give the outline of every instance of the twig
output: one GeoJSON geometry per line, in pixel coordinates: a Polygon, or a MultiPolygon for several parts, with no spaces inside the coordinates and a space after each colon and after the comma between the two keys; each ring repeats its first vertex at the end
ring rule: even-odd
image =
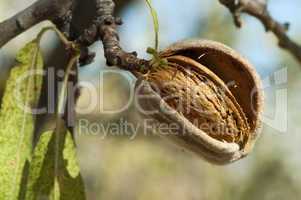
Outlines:
{"type": "Polygon", "coordinates": [[[301,64],[301,46],[289,38],[287,34],[289,27],[289,23],[280,23],[273,18],[270,14],[267,9],[267,4],[265,0],[219,0],[219,2],[228,8],[232,14],[234,19],[235,24],[237,27],[241,27],[242,23],[240,16],[241,13],[246,13],[260,20],[265,27],[266,31],[270,31],[274,33],[274,35],[278,38],[279,46],[284,49],[288,50],[301,64]]]}
{"type": "MultiPolygon", "coordinates": [[[[26,30],[39,23],[46,20],[50,20],[55,23],[60,21],[58,19],[66,17],[72,6],[74,0],[39,0],[14,16],[0,23],[0,48],[2,48],[6,43],[26,30]]],[[[62,26],[67,27],[63,23],[62,26]]]]}
{"type": "Polygon", "coordinates": [[[117,30],[117,26],[122,24],[121,18],[116,18],[113,16],[115,4],[112,0],[95,0],[96,2],[97,14],[98,16],[96,20],[96,25],[98,33],[103,43],[105,55],[108,65],[114,65],[126,70],[135,71],[140,71],[148,66],[148,61],[141,59],[137,58],[137,53],[135,52],[130,53],[123,51],[119,43],[119,38],[117,30]]]}
{"type": "MultiPolygon", "coordinates": [[[[149,62],[143,59],[139,59],[136,52],[125,52],[121,47],[119,43],[119,38],[117,30],[117,26],[122,24],[122,21],[119,17],[115,18],[113,15],[115,7],[115,4],[113,0],[95,0],[97,15],[94,21],[90,27],[86,29],[80,37],[76,39],[76,42],[82,46],[82,47],[89,46],[99,39],[101,39],[103,43],[104,51],[105,56],[107,61],[107,65],[112,66],[117,66],[122,69],[128,70],[134,72],[140,72],[144,73],[149,65],[149,62]]],[[[85,54],[82,54],[84,61],[85,54]]],[[[92,56],[87,55],[88,59],[92,56]]]]}

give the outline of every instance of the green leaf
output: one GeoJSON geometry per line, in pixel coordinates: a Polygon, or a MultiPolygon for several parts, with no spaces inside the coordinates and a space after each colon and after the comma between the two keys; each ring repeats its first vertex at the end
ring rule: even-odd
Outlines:
{"type": "Polygon", "coordinates": [[[34,130],[34,124],[35,120],[33,116],[29,111],[37,105],[40,96],[42,83],[42,75],[30,74],[28,72],[34,72],[34,70],[42,70],[43,66],[43,62],[39,47],[35,40],[29,43],[22,49],[21,49],[16,58],[17,64],[11,71],[6,86],[2,102],[0,114],[0,195],[0,199],[17,199],[22,178],[23,168],[28,166],[28,162],[30,161],[32,146],[32,138],[34,130]]]}
{"type": "Polygon", "coordinates": [[[152,5],[152,1],[150,0],[146,0],[146,2],[150,10],[152,16],[154,28],[155,36],[155,50],[158,51],[159,41],[159,23],[158,16],[156,11],[153,7],[152,5]]]}
{"type": "Polygon", "coordinates": [[[60,124],[54,132],[46,132],[41,135],[39,142],[34,151],[33,159],[30,167],[29,180],[27,187],[26,200],[50,199],[61,200],[67,200],[72,199],[77,200],[81,200],[85,199],[85,195],[83,182],[77,162],[75,146],[71,135],[64,126],[64,122],[60,120],[60,124]]]}
{"type": "Polygon", "coordinates": [[[25,198],[27,200],[45,199],[66,200],[72,199],[79,200],[85,200],[85,195],[84,186],[76,158],[76,153],[74,142],[65,125],[65,121],[62,119],[65,108],[65,99],[68,92],[70,92],[67,87],[69,76],[73,68],[79,57],[79,52],[74,50],[74,54],[71,58],[67,66],[65,75],[59,94],[57,101],[56,122],[56,127],[54,131],[42,134],[39,142],[35,149],[29,171],[28,180],[25,198]]]}
{"type": "Polygon", "coordinates": [[[12,70],[6,86],[0,114],[0,200],[5,199],[13,200],[20,199],[75,199],[81,200],[85,198],[83,182],[77,164],[73,139],[68,132],[62,119],[62,112],[65,108],[64,100],[68,91],[67,88],[68,78],[72,68],[78,60],[80,52],[75,44],[67,40],[67,38],[54,27],[46,27],[40,32],[35,40],[24,47],[18,54],[16,58],[18,65],[12,70]],[[45,133],[40,137],[40,141],[33,150],[32,142],[35,120],[33,110],[37,106],[41,92],[43,62],[39,47],[39,43],[44,33],[49,30],[55,31],[64,44],[73,50],[73,54],[67,67],[62,88],[59,95],[57,113],[56,129],[52,132],[45,133]]]}

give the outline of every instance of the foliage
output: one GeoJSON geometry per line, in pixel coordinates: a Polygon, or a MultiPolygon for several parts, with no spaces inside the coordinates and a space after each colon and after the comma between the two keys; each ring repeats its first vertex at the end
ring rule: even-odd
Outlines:
{"type": "Polygon", "coordinates": [[[32,112],[37,107],[41,93],[43,77],[41,75],[43,68],[43,59],[41,54],[39,45],[41,38],[46,31],[50,30],[54,30],[65,45],[71,45],[64,36],[53,27],[47,27],[42,30],[36,39],[26,45],[18,54],[16,59],[18,63],[12,70],[7,83],[0,113],[0,144],[1,148],[0,163],[0,199],[26,199],[30,200],[43,198],[56,199],[85,199],[84,187],[76,159],[75,145],[70,133],[66,129],[65,124],[59,111],[64,110],[64,101],[66,93],[66,87],[71,67],[74,65],[78,58],[78,50],[75,49],[75,55],[71,57],[69,64],[66,71],[58,102],[56,127],[54,131],[51,131],[41,134],[38,144],[34,147],[32,141],[35,128],[35,123],[36,113],[32,112]]]}
{"type": "Polygon", "coordinates": [[[51,199],[76,199],[80,200],[85,199],[83,184],[76,159],[75,148],[71,135],[67,132],[65,128],[62,128],[57,134],[51,131],[42,134],[39,143],[36,147],[33,156],[33,160],[30,166],[28,182],[26,192],[26,200],[31,200],[40,199],[44,197],[51,197],[51,199]],[[54,185],[58,186],[55,190],[54,185]]]}
{"type": "Polygon", "coordinates": [[[42,80],[41,76],[25,77],[27,73],[33,70],[41,70],[43,67],[43,62],[37,43],[33,42],[30,42],[19,52],[16,59],[18,63],[12,70],[7,83],[0,113],[0,144],[1,148],[0,163],[0,199],[16,199],[18,192],[24,167],[27,167],[26,162],[30,162],[31,156],[32,145],[31,143],[34,130],[34,116],[23,109],[26,106],[34,107],[38,102],[41,91],[42,80]]]}

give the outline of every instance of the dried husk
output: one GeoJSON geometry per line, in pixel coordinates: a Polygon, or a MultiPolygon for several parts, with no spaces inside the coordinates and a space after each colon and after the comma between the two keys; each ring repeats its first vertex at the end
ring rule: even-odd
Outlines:
{"type": "Polygon", "coordinates": [[[232,162],[246,156],[251,150],[258,136],[261,123],[260,117],[262,110],[263,95],[261,90],[260,81],[253,67],[243,58],[231,49],[219,43],[205,40],[192,40],[177,43],[161,52],[160,56],[168,60],[168,66],[154,68],[145,76],[137,81],[136,87],[139,94],[148,97],[138,99],[139,104],[142,108],[144,117],[148,119],[153,119],[154,127],[159,134],[163,135],[179,144],[183,147],[192,151],[211,162],[219,164],[224,164],[232,162]],[[178,128],[171,130],[163,131],[159,128],[162,123],[167,124],[176,124],[178,128]]]}

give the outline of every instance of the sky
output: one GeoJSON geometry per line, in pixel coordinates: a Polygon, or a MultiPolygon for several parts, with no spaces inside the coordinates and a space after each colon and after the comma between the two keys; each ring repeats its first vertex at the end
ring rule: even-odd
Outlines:
{"type": "MultiPolygon", "coordinates": [[[[200,28],[206,19],[213,7],[217,10],[217,14],[225,18],[230,17],[229,11],[217,1],[207,0],[185,0],[185,4],[182,0],[153,0],[153,5],[157,11],[159,17],[160,29],[160,45],[161,49],[174,42],[189,38],[203,37],[201,33],[202,27],[200,28]]],[[[236,29],[233,24],[226,24],[233,27],[226,27],[232,30],[235,42],[230,46],[237,50],[251,61],[257,69],[260,75],[264,77],[268,75],[276,68],[282,67],[283,63],[279,60],[282,54],[287,55],[276,46],[277,42],[271,33],[266,33],[258,20],[248,16],[243,16],[244,26],[240,29],[236,29]]],[[[138,3],[133,3],[126,8],[121,15],[125,23],[120,28],[121,45],[127,50],[131,51],[136,50],[141,57],[146,57],[145,49],[149,46],[153,46],[154,38],[152,21],[150,13],[144,0],[139,0],[138,3]]],[[[298,40],[301,34],[301,11],[301,1],[297,0],[291,0],[287,1],[279,0],[270,0],[268,8],[273,17],[282,22],[288,22],[291,24],[289,34],[293,39],[298,40]]],[[[14,0],[8,1],[4,0],[0,5],[0,20],[3,20],[35,1],[33,0],[14,0]]],[[[91,65],[84,74],[92,74],[100,68],[91,65]]],[[[7,46],[15,50],[21,40],[17,40],[11,44],[7,46]]],[[[98,51],[98,61],[103,60],[102,52],[98,51]]],[[[0,50],[0,58],[7,52],[0,50]]],[[[94,50],[99,49],[99,44],[94,46],[94,50]]],[[[222,31],[224,27],[220,27],[218,31],[222,31]]],[[[21,36],[20,38],[27,38],[21,36]]]]}

